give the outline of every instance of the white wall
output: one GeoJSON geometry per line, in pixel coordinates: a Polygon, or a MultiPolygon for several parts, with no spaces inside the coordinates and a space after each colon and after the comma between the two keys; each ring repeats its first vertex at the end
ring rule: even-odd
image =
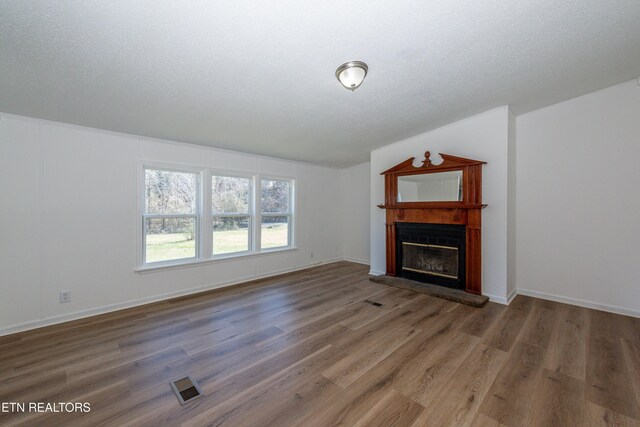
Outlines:
{"type": "Polygon", "coordinates": [[[517,244],[517,217],[516,213],[517,201],[517,161],[516,150],[517,146],[516,117],[510,110],[508,117],[507,172],[507,237],[507,294],[510,298],[514,297],[517,290],[516,262],[517,244]]]}
{"type": "Polygon", "coordinates": [[[486,161],[483,172],[483,202],[489,204],[482,212],[483,242],[483,293],[498,302],[506,303],[508,298],[507,283],[507,170],[508,145],[509,109],[504,106],[420,135],[374,150],[371,155],[371,274],[385,274],[385,212],[374,205],[384,203],[384,179],[379,173],[413,156],[416,158],[414,166],[419,166],[424,158],[424,152],[428,150],[432,152],[432,160],[440,162],[437,152],[486,161]]]}
{"type": "Polygon", "coordinates": [[[640,315],[640,227],[639,223],[640,197],[640,87],[632,81],[526,114],[517,116],[517,292],[626,313],[640,315]]]}
{"type": "MultiPolygon", "coordinates": [[[[247,280],[341,258],[343,233],[337,225],[342,220],[341,209],[331,209],[341,188],[340,170],[306,164],[103,131],[10,115],[2,113],[0,123],[0,335],[19,330],[247,280]],[[140,243],[136,225],[140,222],[137,206],[138,169],[140,160],[180,164],[290,176],[297,180],[297,250],[141,274],[135,272],[137,248],[140,243]],[[58,294],[61,289],[72,290],[71,303],[59,304],[58,294]]],[[[365,201],[354,200],[361,212],[368,206],[365,201]]],[[[368,195],[368,189],[358,189],[368,195]]]]}
{"type": "Polygon", "coordinates": [[[370,182],[371,164],[368,162],[343,169],[341,174],[342,206],[343,214],[341,220],[343,227],[342,242],[344,258],[351,261],[368,264],[370,259],[369,233],[370,227],[370,182]]]}

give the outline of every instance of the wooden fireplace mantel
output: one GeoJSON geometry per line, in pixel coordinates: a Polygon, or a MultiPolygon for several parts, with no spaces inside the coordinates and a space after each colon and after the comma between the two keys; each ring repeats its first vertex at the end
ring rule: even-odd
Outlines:
{"type": "Polygon", "coordinates": [[[482,203],[482,166],[485,162],[439,153],[444,162],[436,165],[432,163],[428,150],[421,167],[413,167],[414,156],[381,173],[385,178],[385,203],[377,206],[386,210],[386,275],[397,276],[399,272],[396,263],[396,222],[402,222],[465,225],[466,235],[466,258],[465,262],[466,276],[465,291],[476,294],[482,294],[481,277],[481,211],[486,205],[482,203]],[[442,202],[398,202],[398,177],[402,176],[442,172],[462,170],[462,200],[442,202]]]}

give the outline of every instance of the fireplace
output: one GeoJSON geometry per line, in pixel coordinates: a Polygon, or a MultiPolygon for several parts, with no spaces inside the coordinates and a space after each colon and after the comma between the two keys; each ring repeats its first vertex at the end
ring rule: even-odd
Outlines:
{"type": "Polygon", "coordinates": [[[481,211],[486,205],[482,203],[482,167],[486,162],[440,153],[442,163],[434,165],[427,150],[421,166],[414,166],[415,157],[410,158],[381,173],[385,178],[384,203],[377,206],[386,210],[385,232],[386,276],[398,276],[459,289],[475,294],[482,295],[482,216],[481,211]]]}
{"type": "Polygon", "coordinates": [[[411,223],[397,222],[396,227],[396,264],[399,268],[398,275],[411,279],[458,289],[465,289],[465,264],[466,254],[465,250],[466,232],[464,225],[433,224],[427,223],[411,223]]]}

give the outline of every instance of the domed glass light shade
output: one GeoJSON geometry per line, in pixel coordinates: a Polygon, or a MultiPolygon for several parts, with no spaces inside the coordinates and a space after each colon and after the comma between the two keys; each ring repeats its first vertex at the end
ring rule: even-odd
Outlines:
{"type": "Polygon", "coordinates": [[[340,83],[346,88],[353,91],[361,85],[368,71],[368,66],[364,62],[358,61],[350,61],[338,67],[335,74],[340,83]]]}

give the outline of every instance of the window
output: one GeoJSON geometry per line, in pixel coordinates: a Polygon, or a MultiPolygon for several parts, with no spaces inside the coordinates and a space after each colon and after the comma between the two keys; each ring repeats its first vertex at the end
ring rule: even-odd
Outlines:
{"type": "Polygon", "coordinates": [[[198,186],[199,172],[144,168],[145,188],[145,197],[143,217],[144,243],[144,264],[146,264],[198,258],[199,224],[198,212],[199,208],[198,186]]]}
{"type": "Polygon", "coordinates": [[[212,224],[213,231],[212,240],[213,256],[250,251],[252,239],[251,202],[252,178],[248,177],[212,176],[211,194],[212,200],[212,224]]]}
{"type": "Polygon", "coordinates": [[[261,249],[267,249],[285,247],[291,245],[291,216],[292,218],[291,202],[292,186],[290,180],[266,179],[262,179],[261,182],[261,249]]]}
{"type": "Polygon", "coordinates": [[[294,180],[228,172],[220,172],[206,168],[175,167],[168,165],[144,164],[141,169],[141,243],[139,253],[140,270],[214,260],[220,258],[251,255],[293,248],[294,244],[293,224],[295,220],[294,191],[294,180]]]}

